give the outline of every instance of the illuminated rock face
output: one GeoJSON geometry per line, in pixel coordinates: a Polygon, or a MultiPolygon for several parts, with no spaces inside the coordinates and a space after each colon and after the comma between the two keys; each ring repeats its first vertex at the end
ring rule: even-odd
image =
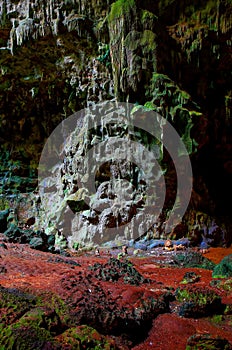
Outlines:
{"type": "MultiPolygon", "coordinates": [[[[31,192],[36,186],[38,161],[45,141],[55,127],[65,118],[86,106],[114,98],[135,103],[157,111],[174,125],[184,141],[192,159],[194,171],[194,180],[193,203],[194,210],[210,215],[229,216],[231,194],[228,189],[231,182],[230,145],[231,121],[231,83],[230,79],[231,65],[230,51],[231,41],[231,1],[197,3],[193,5],[191,1],[186,0],[180,4],[175,1],[141,1],[137,0],[99,1],[78,0],[74,1],[16,1],[6,0],[0,2],[0,116],[1,132],[0,181],[3,195],[0,209],[5,209],[5,194],[12,195],[31,192]]],[[[170,201],[173,189],[169,189],[170,201]]]]}
{"type": "MultiPolygon", "coordinates": [[[[40,194],[41,198],[40,219],[40,225],[46,226],[47,223],[61,229],[66,236],[70,236],[70,242],[76,242],[101,244],[111,240],[125,240],[135,239],[144,234],[149,230],[161,211],[164,199],[164,195],[160,180],[164,182],[162,169],[156,166],[158,160],[162,159],[162,146],[159,141],[141,129],[138,129],[128,121],[134,117],[133,105],[116,103],[111,102],[97,105],[69,118],[56,129],[49,139],[44,149],[40,163],[40,194]],[[130,113],[130,118],[125,117],[130,113]]],[[[157,124],[154,119],[160,117],[154,112],[144,111],[141,107],[141,121],[148,114],[151,128],[157,124]]]]}

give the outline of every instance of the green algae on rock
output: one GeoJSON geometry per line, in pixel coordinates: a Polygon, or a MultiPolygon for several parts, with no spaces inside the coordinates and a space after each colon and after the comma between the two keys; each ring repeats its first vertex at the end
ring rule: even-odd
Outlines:
{"type": "Polygon", "coordinates": [[[213,272],[212,274],[213,278],[228,278],[232,277],[232,255],[229,255],[224,258],[223,258],[221,262],[214,267],[213,272]]]}
{"type": "Polygon", "coordinates": [[[214,314],[220,314],[224,311],[225,307],[221,301],[221,297],[212,290],[206,289],[199,287],[193,287],[185,288],[179,287],[175,292],[175,297],[181,304],[179,308],[179,315],[185,317],[195,318],[202,317],[214,314]]]}
{"type": "Polygon", "coordinates": [[[231,345],[228,341],[228,340],[218,337],[213,337],[209,334],[204,335],[200,334],[195,334],[188,339],[186,349],[184,350],[195,350],[199,349],[206,350],[229,350],[231,349],[231,345]]]}
{"type": "Polygon", "coordinates": [[[83,326],[74,327],[67,330],[59,336],[59,341],[61,345],[65,345],[65,349],[70,350],[81,350],[82,348],[98,350],[116,350],[119,348],[115,344],[114,340],[107,336],[102,335],[95,330],[91,327],[86,325],[81,325],[83,326]]]}
{"type": "Polygon", "coordinates": [[[212,270],[215,266],[215,264],[211,261],[200,254],[200,253],[192,251],[190,252],[180,253],[175,256],[174,259],[174,263],[178,266],[182,267],[199,268],[207,269],[212,270]]]}

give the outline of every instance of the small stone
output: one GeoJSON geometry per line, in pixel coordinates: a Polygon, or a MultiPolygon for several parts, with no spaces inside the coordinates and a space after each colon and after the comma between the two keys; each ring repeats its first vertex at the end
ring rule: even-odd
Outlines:
{"type": "Polygon", "coordinates": [[[33,237],[30,241],[29,243],[31,248],[34,249],[40,250],[44,250],[44,243],[42,238],[40,237],[33,237]]]}
{"type": "Polygon", "coordinates": [[[182,281],[181,280],[181,284],[186,284],[198,282],[200,279],[200,275],[198,275],[194,272],[186,272],[182,281]]]}

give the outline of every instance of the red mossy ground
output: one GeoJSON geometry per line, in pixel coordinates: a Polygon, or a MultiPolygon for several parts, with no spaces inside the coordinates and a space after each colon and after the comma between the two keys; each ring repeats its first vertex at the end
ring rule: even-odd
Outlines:
{"type": "MultiPolygon", "coordinates": [[[[108,261],[110,254],[102,252],[100,257],[95,257],[94,252],[84,253],[80,256],[73,255],[69,258],[33,250],[26,245],[11,244],[7,243],[7,249],[0,247],[0,267],[6,267],[6,272],[0,273],[0,285],[4,287],[28,290],[36,294],[47,291],[55,293],[66,299],[62,285],[61,280],[69,276],[76,276],[80,271],[87,276],[91,271],[87,268],[96,262],[103,263],[108,261]],[[62,260],[73,260],[82,266],[76,266],[61,262],[54,261],[58,258],[62,260]]],[[[167,287],[177,288],[182,280],[184,275],[188,271],[194,271],[201,276],[200,281],[195,283],[196,286],[200,286],[206,289],[211,288],[210,283],[212,280],[212,272],[208,270],[167,267],[159,267],[156,257],[151,256],[144,257],[131,257],[131,260],[139,272],[146,278],[151,279],[151,283],[145,283],[138,286],[133,286],[123,283],[123,279],[116,282],[109,282],[97,281],[95,285],[99,284],[103,290],[107,292],[113,300],[117,300],[117,303],[126,307],[135,307],[137,302],[141,298],[145,299],[151,296],[157,297],[167,287]]],[[[189,319],[183,318],[172,312],[159,315],[153,320],[153,324],[145,341],[132,349],[137,350],[144,350],[148,349],[163,350],[185,350],[187,339],[192,335],[197,333],[208,334],[215,336],[220,336],[227,339],[232,343],[232,322],[220,324],[214,323],[208,319],[189,319]]],[[[232,248],[211,248],[206,257],[217,263],[225,256],[232,253],[232,248]]],[[[215,287],[215,291],[222,297],[222,301],[232,304],[232,295],[215,287]]]]}

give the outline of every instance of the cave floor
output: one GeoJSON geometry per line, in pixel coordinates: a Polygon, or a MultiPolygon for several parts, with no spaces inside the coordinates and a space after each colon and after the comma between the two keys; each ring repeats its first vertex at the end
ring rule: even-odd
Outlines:
{"type": "MultiPolygon", "coordinates": [[[[89,267],[97,263],[105,264],[109,258],[116,255],[116,251],[100,250],[100,256],[95,256],[94,252],[85,252],[71,253],[71,258],[30,249],[28,245],[20,245],[12,243],[5,243],[5,247],[0,246],[0,266],[2,271],[0,274],[0,286],[7,288],[14,288],[37,295],[46,292],[52,292],[59,296],[65,301],[73,292],[71,286],[69,293],[63,289],[62,280],[83,273],[88,277],[89,267]]],[[[97,280],[96,284],[100,285],[102,289],[107,290],[110,294],[122,307],[130,305],[134,307],[136,303],[136,298],[142,295],[146,298],[154,294],[156,297],[162,289],[174,290],[179,287],[185,273],[191,271],[201,276],[199,281],[194,283],[194,286],[206,289],[212,289],[220,295],[223,303],[232,304],[232,298],[231,289],[230,292],[209,285],[212,280],[212,271],[203,269],[189,268],[170,267],[162,265],[162,259],[167,259],[168,254],[148,254],[134,257],[129,250],[129,259],[144,278],[148,278],[151,282],[142,284],[137,287],[126,284],[121,280],[114,282],[97,280]]],[[[228,340],[232,345],[232,317],[227,318],[219,322],[213,321],[213,318],[206,317],[198,318],[184,318],[179,316],[175,311],[175,303],[171,304],[169,312],[160,314],[153,319],[151,327],[142,341],[138,344],[130,348],[136,350],[156,349],[154,350],[168,350],[172,349],[181,350],[185,350],[187,339],[194,334],[209,334],[214,337],[219,336],[228,340]]],[[[230,248],[211,248],[205,256],[209,259],[216,263],[220,262],[223,257],[232,253],[232,247],[230,248]]],[[[121,344],[121,349],[129,349],[125,347],[121,344]]]]}

